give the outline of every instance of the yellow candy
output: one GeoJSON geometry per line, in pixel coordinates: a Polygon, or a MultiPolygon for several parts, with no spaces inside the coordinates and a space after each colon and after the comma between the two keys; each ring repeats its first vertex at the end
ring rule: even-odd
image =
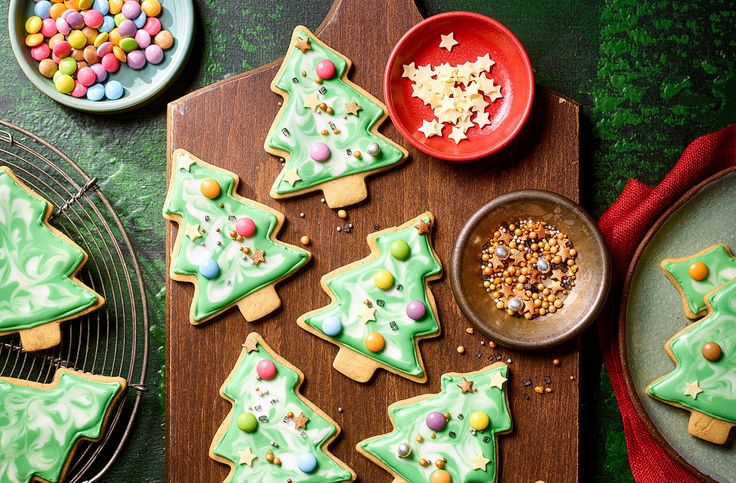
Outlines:
{"type": "Polygon", "coordinates": [[[39,33],[34,33],[28,35],[25,40],[25,44],[29,47],[35,47],[39,45],[43,42],[44,38],[43,34],[39,33]]]}
{"type": "Polygon", "coordinates": [[[40,17],[36,16],[32,16],[27,19],[25,24],[25,28],[27,33],[32,34],[38,33],[42,27],[42,21],[40,17]]]}
{"type": "Polygon", "coordinates": [[[392,274],[388,271],[383,269],[376,272],[374,276],[374,284],[382,290],[388,290],[392,288],[394,283],[394,278],[392,274]]]}
{"type": "Polygon", "coordinates": [[[97,30],[89,27],[85,27],[81,30],[85,36],[87,45],[91,45],[95,42],[94,41],[98,34],[97,30]]]}
{"type": "Polygon", "coordinates": [[[82,49],[86,46],[87,42],[87,38],[81,30],[73,30],[68,36],[67,40],[71,46],[75,49],[82,49]]]}
{"type": "Polygon", "coordinates": [[[110,0],[109,3],[109,12],[111,15],[115,15],[121,12],[123,4],[123,0],[110,0]]]}
{"type": "Polygon", "coordinates": [[[125,52],[118,46],[113,46],[113,53],[116,58],[121,62],[126,62],[127,58],[127,56],[125,52]]]}
{"type": "Polygon", "coordinates": [[[145,13],[147,17],[155,17],[159,15],[161,11],[161,6],[159,0],[144,0],[141,4],[141,10],[145,13]]]}
{"type": "Polygon", "coordinates": [[[86,10],[90,9],[93,5],[94,1],[92,0],[79,0],[78,3],[80,9],[82,10],[86,10]]]}
{"type": "Polygon", "coordinates": [[[488,415],[484,412],[480,411],[475,411],[470,416],[470,423],[471,427],[477,431],[483,431],[488,427],[490,423],[490,419],[488,415]]]}
{"type": "Polygon", "coordinates": [[[56,77],[54,81],[55,86],[59,92],[66,94],[71,92],[74,88],[75,84],[74,79],[69,75],[62,74],[56,77]]]}
{"type": "Polygon", "coordinates": [[[97,35],[93,42],[94,47],[96,48],[100,46],[103,43],[107,41],[109,36],[107,32],[104,32],[97,35]]]}
{"type": "Polygon", "coordinates": [[[78,11],[80,10],[79,1],[80,0],[65,0],[65,2],[64,2],[68,8],[73,9],[78,11]]]}
{"type": "Polygon", "coordinates": [[[62,13],[67,9],[66,5],[62,3],[55,3],[50,9],[50,14],[51,18],[55,20],[61,17],[62,13]]]}

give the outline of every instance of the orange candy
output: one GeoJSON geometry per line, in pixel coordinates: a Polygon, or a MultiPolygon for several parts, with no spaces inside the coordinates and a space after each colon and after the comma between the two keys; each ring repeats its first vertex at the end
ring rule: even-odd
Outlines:
{"type": "Polygon", "coordinates": [[[127,56],[123,49],[118,46],[113,46],[113,47],[112,51],[115,57],[121,62],[126,62],[127,58],[127,56]]]}
{"type": "Polygon", "coordinates": [[[123,0],[109,0],[109,12],[111,15],[115,15],[121,12],[123,4],[123,0]]]}
{"type": "Polygon", "coordinates": [[[62,3],[57,3],[53,5],[52,5],[49,12],[51,18],[55,20],[61,17],[62,13],[67,9],[66,5],[62,3]]]}
{"type": "Polygon", "coordinates": [[[109,32],[108,39],[114,46],[118,46],[122,38],[121,34],[119,33],[118,28],[114,28],[109,32]]]}
{"type": "Polygon", "coordinates": [[[692,279],[697,281],[701,281],[708,277],[709,271],[707,266],[702,262],[695,262],[690,265],[688,269],[688,273],[692,279]]]}
{"type": "Polygon", "coordinates": [[[141,10],[145,13],[147,17],[154,17],[158,16],[161,12],[161,6],[158,0],[143,0],[141,4],[141,10]]]}
{"type": "Polygon", "coordinates": [[[211,178],[207,178],[202,181],[200,185],[200,190],[203,195],[209,199],[213,199],[217,198],[220,194],[221,189],[219,183],[215,179],[211,178]]]}
{"type": "Polygon", "coordinates": [[[452,478],[449,472],[440,469],[433,472],[430,478],[430,483],[452,483],[452,478]]]}
{"type": "Polygon", "coordinates": [[[378,352],[382,350],[385,346],[385,342],[384,338],[380,333],[376,332],[370,332],[365,337],[364,341],[366,348],[372,352],[378,352]]]}

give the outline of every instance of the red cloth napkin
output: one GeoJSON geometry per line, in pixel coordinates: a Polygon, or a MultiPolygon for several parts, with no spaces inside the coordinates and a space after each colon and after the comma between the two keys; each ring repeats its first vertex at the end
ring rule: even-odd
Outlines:
{"type": "MultiPolygon", "coordinates": [[[[731,125],[721,130],[699,137],[686,148],[678,162],[661,183],[653,189],[635,180],[629,180],[619,197],[600,218],[599,226],[607,242],[612,259],[615,278],[614,287],[620,287],[634,252],[646,233],[663,212],[692,187],[712,175],[726,168],[736,165],[736,125],[731,125]]],[[[636,411],[627,391],[623,376],[622,364],[618,350],[616,309],[609,317],[602,317],[598,326],[603,359],[621,411],[632,473],[638,482],[674,482],[683,483],[699,481],[665,451],[651,435],[636,411]]],[[[620,290],[613,290],[614,296],[620,296],[620,290]]],[[[619,300],[615,299],[613,307],[617,308],[619,300]]]]}

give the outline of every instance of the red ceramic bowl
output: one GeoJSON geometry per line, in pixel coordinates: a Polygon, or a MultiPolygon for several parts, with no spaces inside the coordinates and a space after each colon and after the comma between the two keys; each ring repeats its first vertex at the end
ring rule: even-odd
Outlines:
{"type": "Polygon", "coordinates": [[[530,113],[534,95],[534,77],[530,61],[525,50],[513,33],[496,20],[472,12],[449,12],[430,17],[411,28],[398,42],[391,53],[384,74],[384,96],[390,116],[402,136],[418,149],[429,155],[450,161],[470,161],[488,156],[506,146],[522,128],[530,113]],[[448,125],[443,126],[443,137],[435,136],[428,139],[418,131],[423,119],[430,120],[434,118],[431,108],[419,99],[411,96],[413,83],[407,78],[402,77],[403,65],[413,62],[418,66],[428,64],[435,66],[447,62],[454,66],[487,54],[496,62],[491,68],[490,75],[501,88],[502,97],[486,107],[491,124],[479,129],[476,125],[466,132],[468,139],[457,144],[447,136],[452,128],[448,125]],[[439,47],[441,34],[446,35],[454,31],[454,37],[459,43],[453,47],[451,52],[439,47]]]}

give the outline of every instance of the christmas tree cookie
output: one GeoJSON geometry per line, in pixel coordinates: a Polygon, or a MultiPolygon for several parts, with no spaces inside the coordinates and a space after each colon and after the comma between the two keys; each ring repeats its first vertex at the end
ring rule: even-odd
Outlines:
{"type": "Polygon", "coordinates": [[[452,373],[443,375],[441,379],[441,393],[433,395],[424,395],[391,404],[388,409],[394,430],[387,434],[367,439],[358,443],[357,450],[372,461],[384,468],[394,476],[394,482],[468,483],[493,482],[498,479],[496,436],[511,431],[512,422],[506,396],[507,366],[502,363],[496,363],[476,372],[466,374],[452,373]]]}
{"type": "Polygon", "coordinates": [[[265,141],[266,152],[285,158],[285,164],[272,187],[271,197],[284,198],[322,189],[327,204],[333,209],[357,203],[367,197],[366,176],[390,168],[405,160],[407,151],[379,133],[378,128],[387,116],[385,106],[370,94],[348,80],[347,75],[351,65],[350,60],[323,43],[304,27],[299,26],[294,29],[289,49],[281,67],[271,85],[271,89],[283,97],[284,101],[265,141]]]}
{"type": "Polygon", "coordinates": [[[379,366],[416,382],[426,382],[426,377],[417,340],[438,335],[440,330],[435,302],[427,283],[441,277],[442,267],[432,247],[430,236],[434,220],[432,213],[426,212],[400,226],[369,234],[367,241],[372,253],[367,257],[322,276],[321,285],[333,300],[330,305],[303,315],[297,321],[301,327],[340,347],[333,365],[338,371],[359,382],[368,382],[379,366]]]}
{"type": "Polygon", "coordinates": [[[25,351],[35,351],[49,348],[61,343],[60,322],[81,316],[97,309],[104,304],[104,299],[80,281],[76,276],[87,260],[87,254],[69,238],[49,224],[48,220],[53,211],[53,206],[20,181],[9,168],[0,166],[0,335],[19,333],[22,346],[25,351]]]}
{"type": "Polygon", "coordinates": [[[164,217],[178,223],[180,228],[173,251],[170,273],[172,279],[194,283],[196,287],[190,314],[191,324],[200,324],[236,304],[247,321],[252,321],[264,317],[278,308],[281,302],[274,288],[275,284],[293,273],[310,259],[311,253],[275,239],[284,221],[283,214],[266,206],[235,194],[239,178],[232,173],[204,162],[186,151],[179,149],[173,153],[172,171],[169,190],[163,213],[164,217]]]}
{"type": "Polygon", "coordinates": [[[232,409],[214,437],[210,450],[210,456],[217,461],[229,465],[231,469],[226,482],[302,482],[325,483],[353,481],[356,474],[344,463],[331,454],[328,447],[340,432],[339,426],[323,412],[299,393],[299,388],[305,378],[302,372],[274,352],[256,332],[247,336],[242,353],[230,375],[220,389],[221,396],[232,403],[232,409]]]}
{"type": "Polygon", "coordinates": [[[52,384],[42,384],[18,379],[0,378],[0,474],[0,481],[22,483],[34,481],[55,482],[62,480],[80,440],[97,440],[101,438],[108,416],[123,393],[127,382],[120,378],[96,376],[67,369],[58,369],[52,384]]]}
{"type": "Polygon", "coordinates": [[[671,338],[665,345],[665,349],[677,366],[673,371],[650,384],[645,390],[650,396],[691,412],[688,428],[690,434],[714,443],[723,444],[727,439],[730,428],[736,424],[736,278],[711,293],[707,299],[707,316],[691,324],[671,338]]]}
{"type": "Polygon", "coordinates": [[[667,259],[661,261],[661,267],[667,277],[680,293],[683,303],[684,310],[688,318],[695,319],[703,315],[707,312],[705,299],[707,294],[736,277],[736,259],[724,244],[718,243],[688,257],[667,259]]]}

